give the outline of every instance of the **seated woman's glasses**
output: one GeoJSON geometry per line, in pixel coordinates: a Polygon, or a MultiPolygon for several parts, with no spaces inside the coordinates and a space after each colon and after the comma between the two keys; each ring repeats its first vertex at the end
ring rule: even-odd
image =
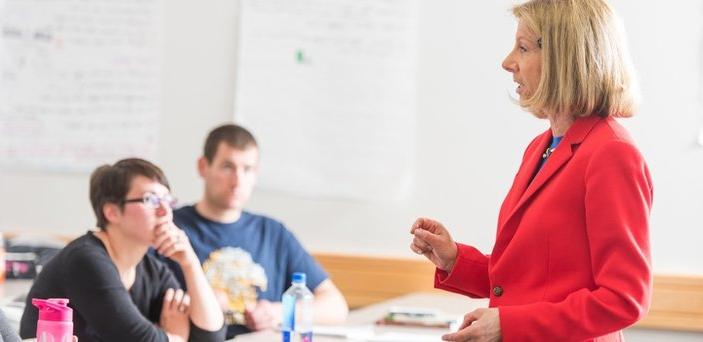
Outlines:
{"type": "Polygon", "coordinates": [[[142,203],[152,208],[156,209],[160,207],[163,202],[168,206],[172,208],[176,205],[177,201],[175,197],[168,193],[163,195],[162,197],[150,192],[147,192],[140,198],[125,199],[121,201],[121,204],[130,203],[142,203]]]}

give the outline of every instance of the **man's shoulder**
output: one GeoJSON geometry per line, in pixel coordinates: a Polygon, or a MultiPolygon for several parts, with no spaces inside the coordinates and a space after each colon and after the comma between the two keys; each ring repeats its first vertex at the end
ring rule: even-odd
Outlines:
{"type": "Polygon", "coordinates": [[[268,237],[286,237],[292,234],[281,221],[270,216],[248,211],[242,211],[241,215],[237,221],[226,223],[215,222],[208,219],[199,214],[193,205],[188,205],[174,210],[174,223],[180,228],[190,235],[210,234],[213,232],[221,232],[215,235],[232,233],[236,231],[238,234],[253,235],[261,234],[268,237]]]}
{"type": "Polygon", "coordinates": [[[246,211],[242,211],[242,215],[239,221],[242,226],[253,227],[257,229],[261,229],[266,231],[272,233],[283,235],[287,235],[292,234],[283,223],[283,222],[270,216],[265,215],[257,213],[246,211]]]}
{"type": "Polygon", "coordinates": [[[253,221],[260,222],[273,225],[284,227],[283,223],[281,221],[270,216],[245,210],[242,213],[241,219],[245,221],[250,220],[248,221],[253,221]]]}
{"type": "Polygon", "coordinates": [[[198,216],[196,211],[195,210],[194,205],[190,204],[191,205],[185,205],[173,210],[173,213],[174,219],[179,218],[187,218],[196,217],[198,216]]]}
{"type": "Polygon", "coordinates": [[[208,223],[209,221],[198,213],[194,205],[186,205],[174,210],[173,213],[173,219],[175,224],[180,228],[186,231],[197,229],[201,229],[209,227],[208,223]]]}

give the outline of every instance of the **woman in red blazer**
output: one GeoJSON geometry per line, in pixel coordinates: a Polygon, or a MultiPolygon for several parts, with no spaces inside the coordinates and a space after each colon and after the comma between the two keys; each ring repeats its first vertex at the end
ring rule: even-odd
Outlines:
{"type": "Polygon", "coordinates": [[[646,164],[628,133],[614,118],[632,116],[635,106],[634,93],[635,84],[618,20],[605,0],[533,0],[513,8],[518,24],[514,48],[502,63],[503,68],[514,75],[520,104],[537,117],[550,120],[550,129],[537,136],[528,146],[512,186],[503,203],[499,214],[496,241],[491,254],[484,254],[473,247],[455,242],[441,223],[422,217],[413,224],[411,250],[425,256],[436,265],[435,287],[473,297],[490,299],[490,307],[468,313],[458,331],[443,337],[449,341],[622,341],[621,330],[639,320],[648,310],[651,291],[651,272],[648,224],[652,198],[652,183],[646,164]]]}

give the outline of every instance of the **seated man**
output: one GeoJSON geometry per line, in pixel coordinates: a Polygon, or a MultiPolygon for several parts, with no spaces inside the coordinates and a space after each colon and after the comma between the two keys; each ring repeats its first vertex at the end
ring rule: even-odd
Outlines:
{"type": "MultiPolygon", "coordinates": [[[[314,312],[315,323],[340,323],[344,321],[348,312],[346,301],[324,271],[306,251],[295,237],[282,223],[267,217],[242,210],[255,186],[258,168],[258,145],[249,131],[237,125],[223,125],[211,131],[206,140],[203,155],[198,161],[198,170],[205,183],[203,198],[194,205],[186,206],[174,211],[174,221],[188,236],[220,301],[229,325],[227,337],[231,338],[237,334],[275,327],[281,320],[282,308],[280,303],[283,292],[289,287],[293,272],[303,272],[307,274],[307,285],[315,295],[314,312]]],[[[174,270],[176,274],[180,273],[175,265],[174,270]]]]}
{"type": "Polygon", "coordinates": [[[97,219],[98,230],[90,231],[70,243],[45,265],[30,289],[20,324],[20,337],[33,338],[36,334],[38,311],[31,303],[32,298],[67,298],[73,311],[74,334],[82,341],[224,341],[224,320],[216,297],[208,283],[186,235],[173,224],[171,206],[173,202],[167,180],[160,169],[149,161],[133,158],[98,167],[90,178],[90,200],[97,219]],[[169,268],[147,251],[150,247],[155,248],[158,253],[180,265],[187,289],[185,293],[169,268]]]}

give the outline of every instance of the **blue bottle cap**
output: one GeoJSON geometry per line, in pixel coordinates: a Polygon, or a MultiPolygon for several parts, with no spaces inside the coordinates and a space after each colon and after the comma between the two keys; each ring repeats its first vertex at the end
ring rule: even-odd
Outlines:
{"type": "Polygon", "coordinates": [[[293,272],[292,281],[294,283],[303,283],[303,285],[306,281],[306,274],[302,272],[295,272],[294,274],[293,272]]]}

